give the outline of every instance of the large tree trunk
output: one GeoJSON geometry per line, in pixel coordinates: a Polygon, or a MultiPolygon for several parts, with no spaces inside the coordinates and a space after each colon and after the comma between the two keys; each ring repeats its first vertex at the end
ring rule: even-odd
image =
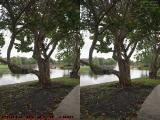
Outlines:
{"type": "Polygon", "coordinates": [[[128,60],[126,60],[120,59],[122,60],[118,60],[119,72],[119,83],[122,88],[123,88],[127,87],[131,85],[130,72],[130,65],[128,60]]]}
{"type": "Polygon", "coordinates": [[[159,65],[158,56],[157,54],[154,54],[152,64],[151,62],[149,73],[149,78],[154,79],[158,78],[157,77],[157,74],[159,69],[159,65]]]}
{"type": "Polygon", "coordinates": [[[159,52],[158,54],[159,50],[157,53],[157,50],[154,50],[153,53],[152,60],[153,60],[150,66],[149,74],[149,78],[154,79],[158,78],[157,77],[157,75],[159,68],[160,65],[159,60],[159,52]]]}
{"type": "Polygon", "coordinates": [[[124,51],[122,47],[123,45],[123,43],[124,37],[120,35],[121,36],[117,35],[117,38],[116,38],[114,46],[115,46],[115,50],[117,58],[116,58],[118,62],[119,70],[119,81],[120,87],[125,88],[130,86],[131,85],[130,70],[130,66],[129,59],[126,53],[126,51],[124,51]]]}
{"type": "Polygon", "coordinates": [[[73,78],[79,78],[80,77],[79,74],[80,64],[80,60],[79,56],[80,58],[79,54],[77,54],[73,65],[72,72],[70,72],[70,77],[73,78]]]}
{"type": "Polygon", "coordinates": [[[149,73],[149,78],[152,79],[156,79],[157,77],[158,70],[154,69],[152,70],[150,70],[149,73]]]}
{"type": "Polygon", "coordinates": [[[39,78],[38,76],[40,84],[44,87],[45,87],[49,86],[51,81],[50,80],[50,67],[49,60],[45,60],[41,58],[42,59],[38,60],[39,75],[39,78]]]}
{"type": "Polygon", "coordinates": [[[80,64],[80,37],[77,33],[75,36],[76,43],[75,41],[74,54],[75,57],[73,65],[72,70],[70,73],[70,77],[73,78],[80,78],[79,74],[80,64]]]}
{"type": "Polygon", "coordinates": [[[42,43],[44,38],[43,34],[39,34],[41,33],[37,34],[39,33],[35,30],[34,33],[35,31],[35,39],[34,43],[35,42],[34,46],[33,57],[37,62],[38,63],[39,75],[38,74],[39,83],[43,86],[41,87],[46,87],[50,85],[51,81],[50,80],[50,68],[49,59],[47,58],[43,58],[42,55],[43,57],[42,52],[42,43]]]}

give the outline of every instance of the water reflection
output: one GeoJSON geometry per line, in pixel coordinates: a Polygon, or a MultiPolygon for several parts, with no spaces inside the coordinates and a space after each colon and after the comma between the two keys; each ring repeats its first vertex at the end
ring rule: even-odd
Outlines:
{"type": "MultiPolygon", "coordinates": [[[[80,86],[84,86],[89,85],[98,84],[108,82],[114,81],[118,81],[118,77],[114,75],[97,75],[93,74],[90,70],[88,73],[81,73],[80,82],[80,86]]],[[[141,70],[135,69],[131,69],[131,78],[137,78],[141,77],[148,76],[149,72],[148,70],[141,70]]],[[[117,69],[116,67],[115,69],[117,69]]]]}
{"type": "MultiPolygon", "coordinates": [[[[36,75],[32,74],[25,74],[27,75],[23,74],[14,74],[9,73],[5,74],[0,74],[0,85],[2,85],[11,84],[24,82],[36,80],[38,79],[36,75]]],[[[51,78],[55,78],[60,77],[68,76],[70,72],[70,70],[64,70],[60,69],[56,68],[58,69],[51,69],[51,78]]]]}

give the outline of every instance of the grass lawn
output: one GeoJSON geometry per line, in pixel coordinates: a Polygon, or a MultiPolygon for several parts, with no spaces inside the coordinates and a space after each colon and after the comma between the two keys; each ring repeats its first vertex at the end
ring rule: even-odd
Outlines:
{"type": "Polygon", "coordinates": [[[129,88],[125,89],[122,89],[118,87],[118,83],[117,82],[113,82],[96,85],[81,87],[81,119],[84,120],[135,120],[137,116],[137,113],[145,99],[153,89],[156,85],[160,84],[160,80],[155,80],[147,78],[140,78],[132,80],[133,86],[129,88]]]}
{"type": "Polygon", "coordinates": [[[5,65],[0,64],[0,69],[8,69],[8,67],[9,66],[5,65]]]}
{"type": "Polygon", "coordinates": [[[10,72],[7,65],[4,65],[0,64],[0,74],[9,73],[10,72]]]}
{"type": "Polygon", "coordinates": [[[83,73],[91,71],[90,70],[89,66],[80,66],[80,73],[83,73]]]}
{"type": "Polygon", "coordinates": [[[45,114],[48,113],[53,113],[53,112],[57,107],[58,105],[63,99],[73,88],[75,86],[80,83],[78,79],[73,79],[66,77],[61,77],[63,78],[58,78],[52,79],[52,83],[50,88],[43,89],[36,81],[28,82],[17,84],[0,86],[0,114],[7,114],[22,115],[31,114],[36,115],[39,113],[45,114]]]}

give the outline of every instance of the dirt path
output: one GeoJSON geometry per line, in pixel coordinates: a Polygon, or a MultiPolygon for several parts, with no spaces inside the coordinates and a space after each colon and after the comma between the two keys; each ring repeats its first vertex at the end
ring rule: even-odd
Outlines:
{"type": "Polygon", "coordinates": [[[160,85],[157,85],[159,86],[155,87],[151,93],[146,99],[142,105],[138,116],[138,120],[160,120],[160,85]]]}
{"type": "Polygon", "coordinates": [[[55,119],[56,120],[76,120],[80,120],[80,87],[79,85],[75,87],[74,88],[62,101],[59,105],[59,107],[54,111],[55,119]],[[66,119],[66,118],[64,119],[65,115],[68,117],[70,116],[74,118],[66,119]]]}

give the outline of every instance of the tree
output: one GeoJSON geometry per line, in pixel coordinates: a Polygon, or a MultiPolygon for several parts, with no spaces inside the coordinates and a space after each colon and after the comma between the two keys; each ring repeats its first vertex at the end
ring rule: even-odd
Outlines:
{"type": "Polygon", "coordinates": [[[78,72],[80,68],[80,49],[82,45],[82,38],[80,32],[80,26],[81,28],[80,19],[80,15],[79,17],[80,11],[79,12],[80,7],[80,3],[78,1],[77,4],[76,3],[73,9],[75,10],[72,10],[72,14],[70,15],[73,15],[76,20],[75,24],[72,24],[72,30],[69,32],[72,33],[68,35],[64,41],[60,42],[60,44],[58,48],[61,52],[59,53],[58,54],[59,59],[62,59],[68,61],[68,63],[72,63],[72,69],[70,73],[70,77],[73,78],[79,78],[79,76],[78,72]]]}
{"type": "Polygon", "coordinates": [[[80,68],[80,61],[79,63],[80,57],[80,47],[82,46],[81,44],[82,40],[81,36],[79,32],[74,32],[76,33],[71,34],[71,36],[68,36],[67,40],[60,43],[60,44],[58,48],[59,51],[62,51],[58,53],[57,56],[58,59],[62,59],[63,62],[69,65],[72,65],[72,69],[70,75],[71,78],[79,78],[79,76],[78,72],[80,68]],[[70,41],[69,43],[67,42],[70,41]]]}
{"type": "Polygon", "coordinates": [[[20,67],[10,62],[10,57],[11,51],[13,47],[15,41],[16,35],[20,33],[24,28],[23,25],[21,25],[20,21],[22,20],[21,17],[25,10],[36,1],[23,2],[25,1],[18,1],[2,0],[0,1],[1,9],[0,25],[0,29],[3,30],[9,30],[11,33],[11,38],[7,52],[7,61],[0,59],[0,62],[7,64],[9,64],[8,65],[10,69],[13,73],[32,73],[37,75],[38,77],[38,71],[34,70],[30,70],[23,68],[20,67]],[[16,5],[20,4],[19,5],[19,6],[16,5]],[[18,26],[20,27],[17,27],[18,26]]]}
{"type": "Polygon", "coordinates": [[[146,0],[144,4],[143,2],[141,9],[144,12],[143,17],[141,17],[141,21],[143,24],[141,35],[142,36],[143,36],[141,40],[138,45],[137,50],[141,52],[138,52],[137,56],[145,61],[148,59],[149,69],[149,77],[155,79],[157,78],[157,73],[160,68],[160,30],[160,20],[159,22],[160,14],[160,8],[158,2],[154,1],[150,1],[146,0]]]}
{"type": "MultiPolygon", "coordinates": [[[[152,53],[151,53],[145,50],[144,51],[138,52],[138,50],[137,50],[137,53],[135,57],[136,58],[136,65],[138,66],[139,69],[143,69],[143,67],[146,67],[149,68],[150,65],[150,62],[152,57],[151,56],[152,56],[152,53]]],[[[137,48],[138,49],[138,48],[137,48]]]]}
{"type": "Polygon", "coordinates": [[[96,0],[97,1],[88,0],[85,0],[81,1],[82,6],[81,13],[81,20],[84,26],[82,28],[83,30],[87,30],[94,35],[92,37],[91,39],[93,40],[92,44],[90,48],[89,55],[89,63],[85,61],[81,60],[82,63],[90,66],[91,70],[96,74],[115,74],[116,76],[120,76],[119,75],[118,71],[114,70],[113,70],[102,68],[101,67],[94,64],[93,65],[92,55],[94,50],[96,46],[96,44],[98,40],[98,36],[104,32],[107,28],[107,26],[106,26],[102,28],[102,24],[103,19],[106,19],[106,13],[108,14],[110,10],[114,7],[117,1],[116,1],[109,3],[109,1],[100,1],[100,2],[96,0]],[[102,29],[99,29],[100,28],[102,29]]]}
{"type": "Polygon", "coordinates": [[[139,42],[137,49],[138,51],[142,51],[140,52],[138,52],[137,57],[142,61],[149,65],[149,77],[153,79],[156,79],[157,77],[158,70],[160,69],[160,39],[159,34],[160,36],[159,32],[151,31],[154,33],[150,33],[148,36],[145,32],[146,37],[145,35],[145,38],[142,39],[141,42],[139,42]]]}
{"type": "Polygon", "coordinates": [[[72,71],[70,73],[70,77],[73,78],[79,78],[79,74],[78,74],[80,67],[80,52],[81,44],[80,43],[82,39],[81,40],[81,35],[79,34],[75,34],[74,37],[75,40],[77,41],[73,48],[74,61],[73,64],[72,71]]]}
{"type": "Polygon", "coordinates": [[[142,24],[140,24],[139,20],[143,11],[141,11],[141,1],[127,0],[113,0],[109,1],[103,0],[99,1],[95,0],[96,1],[88,0],[83,0],[82,4],[84,8],[82,12],[82,19],[85,25],[87,25],[86,29],[92,34],[91,39],[93,40],[92,43],[89,54],[89,64],[91,68],[92,71],[97,74],[114,74],[119,78],[119,82],[120,86],[124,88],[129,86],[131,85],[130,70],[130,58],[132,55],[136,47],[139,40],[137,36],[135,38],[131,37],[135,32],[139,32],[141,29],[142,24]],[[119,70],[119,71],[107,69],[93,64],[92,57],[93,51],[96,49],[101,52],[106,52],[104,53],[112,52],[113,54],[113,58],[118,62],[119,70]],[[113,48],[109,46],[113,43],[113,48]]]}
{"type": "Polygon", "coordinates": [[[50,0],[40,0],[42,1],[36,0],[27,1],[21,0],[4,0],[1,2],[3,13],[3,17],[1,21],[6,24],[5,28],[10,30],[11,34],[11,38],[9,46],[7,52],[7,61],[1,60],[1,62],[3,62],[7,63],[9,67],[12,72],[17,74],[21,73],[25,74],[32,73],[38,76],[40,84],[43,86],[48,86],[50,83],[50,71],[49,60],[56,47],[61,40],[65,39],[65,38],[69,33],[73,26],[77,21],[74,16],[70,15],[75,11],[73,8],[75,2],[74,0],[70,1],[66,0],[62,1],[50,0]],[[37,62],[39,70],[26,69],[16,65],[10,62],[10,57],[11,51],[14,45],[16,49],[22,52],[27,52],[32,51],[33,53],[33,57],[37,62]],[[34,46],[32,47],[31,45],[33,42],[34,46]],[[18,44],[15,40],[19,41],[19,43],[18,44]],[[73,6],[70,5],[72,4],[73,6]]]}

